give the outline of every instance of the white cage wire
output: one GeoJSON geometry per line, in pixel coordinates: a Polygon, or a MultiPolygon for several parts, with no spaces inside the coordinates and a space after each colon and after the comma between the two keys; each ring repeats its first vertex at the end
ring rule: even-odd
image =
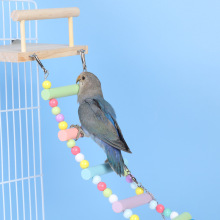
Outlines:
{"type": "MultiPolygon", "coordinates": [[[[0,219],[7,220],[45,220],[44,207],[44,197],[43,186],[42,165],[41,138],[40,105],[38,67],[30,62],[24,63],[6,63],[0,62],[0,219]]],[[[0,45],[12,44],[12,41],[20,38],[19,23],[12,21],[10,15],[13,10],[36,9],[37,7],[36,2],[29,0],[0,0],[0,14],[1,18],[0,23],[0,45]]],[[[37,42],[37,21],[30,21],[26,23],[26,40],[29,42],[37,42]]]]}

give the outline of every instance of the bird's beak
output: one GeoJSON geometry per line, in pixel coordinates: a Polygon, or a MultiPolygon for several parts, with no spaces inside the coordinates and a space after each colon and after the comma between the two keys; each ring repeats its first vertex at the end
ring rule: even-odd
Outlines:
{"type": "Polygon", "coordinates": [[[81,80],[81,76],[79,75],[77,78],[76,83],[77,83],[81,80]]]}

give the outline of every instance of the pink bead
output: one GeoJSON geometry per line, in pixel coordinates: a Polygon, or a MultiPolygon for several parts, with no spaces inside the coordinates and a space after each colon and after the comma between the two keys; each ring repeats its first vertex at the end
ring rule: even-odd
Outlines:
{"type": "Polygon", "coordinates": [[[107,186],[106,187],[106,183],[102,182],[99,182],[97,186],[98,190],[103,191],[105,190],[107,186]]]}
{"type": "Polygon", "coordinates": [[[49,101],[49,105],[52,107],[56,107],[58,105],[58,101],[56,99],[52,99],[49,101]]]}
{"type": "Polygon", "coordinates": [[[163,213],[164,209],[165,209],[163,205],[162,204],[158,204],[156,208],[156,211],[159,213],[163,213]]]}
{"type": "Polygon", "coordinates": [[[131,175],[127,175],[126,177],[126,181],[129,183],[132,183],[133,182],[132,177],[131,175]]]}
{"type": "Polygon", "coordinates": [[[80,148],[77,146],[73,146],[75,147],[71,148],[71,153],[74,155],[76,155],[80,153],[80,148]]]}
{"type": "Polygon", "coordinates": [[[63,114],[60,114],[56,115],[56,120],[57,122],[61,122],[64,121],[64,115],[63,114]]]}

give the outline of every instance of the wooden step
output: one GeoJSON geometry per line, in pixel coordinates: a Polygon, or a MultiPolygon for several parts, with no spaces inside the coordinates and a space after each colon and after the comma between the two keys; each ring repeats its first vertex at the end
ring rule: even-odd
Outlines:
{"type": "MultiPolygon", "coordinates": [[[[103,164],[102,164],[95,166],[87,168],[81,171],[81,176],[84,180],[88,180],[93,178],[93,177],[97,175],[100,176],[107,174],[114,171],[112,169],[109,164],[110,163],[105,163],[103,164]]],[[[126,166],[128,165],[128,161],[125,157],[124,162],[126,166]]]]}
{"type": "Polygon", "coordinates": [[[79,50],[83,49],[87,55],[88,51],[88,46],[76,46],[70,47],[69,45],[57,44],[45,44],[31,43],[27,43],[26,46],[26,52],[21,52],[21,45],[19,44],[13,44],[0,46],[0,62],[22,62],[33,61],[33,58],[29,57],[34,53],[37,54],[40,60],[44,59],[48,59],[61,57],[65,57],[70,56],[79,55],[79,50]]]}
{"type": "Polygon", "coordinates": [[[45,100],[49,100],[55,98],[55,99],[59,98],[64,97],[75,95],[77,95],[79,90],[79,86],[78,84],[74,84],[72,85],[65,86],[61,87],[58,87],[47,89],[42,90],[41,95],[41,97],[45,100]]]}
{"type": "Polygon", "coordinates": [[[191,220],[192,218],[192,216],[187,212],[185,212],[183,213],[177,217],[172,220],[191,220]]]}
{"type": "Polygon", "coordinates": [[[115,202],[112,204],[112,208],[114,212],[119,213],[125,211],[126,209],[130,209],[144,205],[150,202],[152,199],[151,195],[147,194],[149,193],[145,193],[140,195],[139,195],[122,200],[115,202]]]}

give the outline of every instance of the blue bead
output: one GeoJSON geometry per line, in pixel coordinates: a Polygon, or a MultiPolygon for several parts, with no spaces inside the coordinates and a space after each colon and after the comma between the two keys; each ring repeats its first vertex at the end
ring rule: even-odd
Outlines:
{"type": "Polygon", "coordinates": [[[158,204],[155,200],[152,200],[149,204],[149,208],[152,209],[156,209],[156,208],[158,204]]]}
{"type": "Polygon", "coordinates": [[[128,219],[133,215],[131,214],[133,214],[131,209],[126,209],[123,214],[124,217],[128,219]]]}
{"type": "Polygon", "coordinates": [[[85,180],[89,180],[91,177],[91,175],[89,171],[87,170],[89,169],[83,169],[81,172],[81,177],[85,180]]]}
{"type": "Polygon", "coordinates": [[[132,189],[136,189],[137,188],[137,184],[134,182],[133,181],[130,185],[132,189]]]}
{"type": "Polygon", "coordinates": [[[94,176],[92,180],[92,182],[95,184],[99,184],[97,183],[101,182],[101,177],[99,176],[94,176]]]}
{"type": "Polygon", "coordinates": [[[170,209],[166,208],[163,212],[163,214],[165,217],[169,217],[172,211],[170,209]]]}

